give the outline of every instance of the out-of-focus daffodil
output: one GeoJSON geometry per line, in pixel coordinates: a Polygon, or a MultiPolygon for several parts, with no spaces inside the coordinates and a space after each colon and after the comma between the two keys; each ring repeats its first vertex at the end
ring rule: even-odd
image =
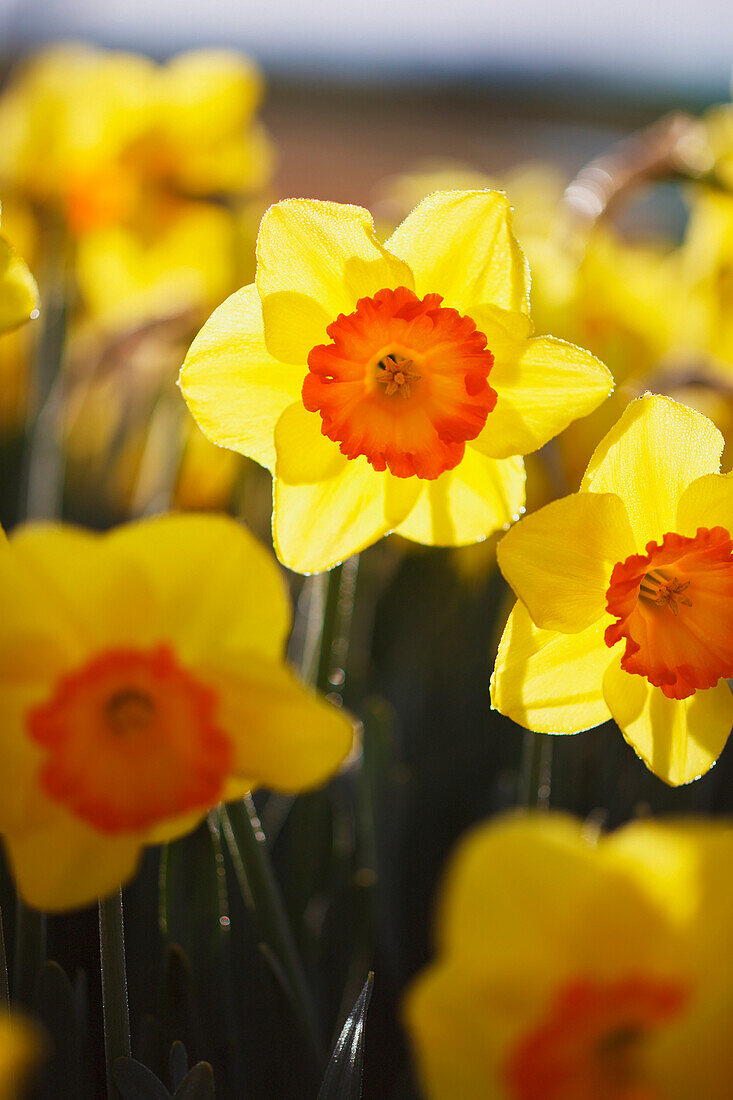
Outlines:
{"type": "Polygon", "coordinates": [[[664,397],[647,396],[630,404],[619,421],[598,446],[587,469],[580,492],[557,501],[522,520],[499,544],[498,563],[519,598],[505,628],[492,681],[492,705],[525,727],[542,733],[575,733],[614,718],[629,743],[653,772],[673,786],[693,780],[709,769],[722,751],[733,723],[733,698],[726,682],[733,674],[733,476],[718,474],[723,439],[710,420],[664,397]]]}
{"type": "Polygon", "coordinates": [[[16,328],[27,321],[38,312],[38,290],[34,279],[25,263],[6,240],[0,236],[0,334],[16,328]]]}
{"type": "Polygon", "coordinates": [[[262,185],[270,172],[271,158],[268,142],[253,117],[261,92],[261,79],[253,64],[233,51],[195,51],[177,56],[161,66],[142,56],[69,43],[41,51],[18,72],[0,97],[0,184],[62,212],[74,235],[129,221],[148,200],[148,189],[155,188],[198,196],[218,194],[246,194],[262,185]]]}
{"type": "Polygon", "coordinates": [[[27,1095],[26,1090],[33,1067],[41,1052],[41,1045],[36,1031],[25,1020],[0,1012],[0,1100],[18,1100],[27,1095]]]}
{"type": "Polygon", "coordinates": [[[205,203],[189,203],[162,210],[153,232],[117,226],[87,234],[80,240],[77,248],[76,275],[88,319],[109,328],[123,328],[192,311],[203,317],[235,284],[235,227],[230,214],[221,207],[205,203]]]}
{"type": "Polygon", "coordinates": [[[361,208],[306,200],[286,200],[269,209],[260,226],[256,283],[232,296],[214,314],[193,343],[181,373],[181,389],[200,426],[211,439],[251,457],[274,472],[273,533],[278,556],[289,567],[304,573],[326,569],[393,530],[419,543],[460,545],[477,541],[512,521],[525,500],[522,455],[534,451],[574,419],[593,410],[613,387],[609,372],[588,353],[553,338],[533,338],[529,317],[527,266],[512,232],[507,197],[494,191],[436,193],[420,204],[383,246],[376,239],[370,214],[361,208]]]}
{"type": "Polygon", "coordinates": [[[183,510],[206,510],[213,509],[226,510],[231,501],[235,483],[245,463],[241,456],[230,450],[215,445],[205,436],[192,419],[188,418],[182,427],[184,434],[184,441],[174,494],[175,508],[183,510]]]}
{"type": "Polygon", "coordinates": [[[148,123],[144,136],[130,154],[130,159],[144,177],[158,180],[178,192],[193,196],[245,193],[260,189],[267,181],[272,167],[272,151],[263,129],[254,118],[262,96],[262,77],[252,61],[233,50],[208,49],[188,52],[175,56],[155,71],[148,123]]]}
{"type": "Polygon", "coordinates": [[[733,830],[728,823],[636,822],[598,841],[572,818],[548,815],[507,818],[478,828],[462,842],[448,872],[439,910],[437,958],[409,990],[405,1014],[426,1096],[430,1100],[687,1100],[728,1100],[733,1069],[733,992],[730,985],[733,931],[733,896],[728,869],[733,858],[733,830]]]}
{"type": "Polygon", "coordinates": [[[261,784],[292,793],[327,779],[351,749],[353,729],[346,715],[305,690],[282,663],[282,650],[289,626],[288,599],[274,560],[237,523],[222,517],[169,515],[125,527],[101,536],[70,528],[39,525],[19,529],[0,550],[0,710],[4,732],[0,749],[0,825],[19,890],[29,905],[55,911],[81,905],[107,893],[131,876],[144,845],[167,840],[193,827],[210,806],[261,784]]]}

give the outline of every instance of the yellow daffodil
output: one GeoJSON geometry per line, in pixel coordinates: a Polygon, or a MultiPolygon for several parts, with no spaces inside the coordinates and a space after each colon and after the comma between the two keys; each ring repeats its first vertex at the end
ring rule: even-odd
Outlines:
{"type": "Polygon", "coordinates": [[[733,959],[733,898],[729,870],[733,854],[733,828],[727,823],[635,822],[598,841],[571,817],[548,815],[507,818],[476,829],[461,845],[449,869],[438,915],[438,956],[407,994],[406,1018],[427,1100],[691,1100],[728,1100],[733,1074],[733,993],[730,976],[733,959]]]}
{"type": "Polygon", "coordinates": [[[76,277],[89,321],[110,328],[124,328],[150,320],[194,311],[201,319],[235,285],[235,226],[229,213],[218,205],[203,203],[184,203],[162,210],[154,232],[149,233],[119,225],[84,234],[77,247],[76,277]]]}
{"type": "Polygon", "coordinates": [[[36,283],[27,266],[5,239],[0,236],[0,333],[16,328],[30,319],[38,310],[38,293],[36,283]]]}
{"type": "Polygon", "coordinates": [[[39,1057],[41,1046],[37,1033],[25,1020],[0,1012],[0,1100],[19,1100],[26,1095],[26,1090],[34,1063],[39,1057]]]}
{"type": "Polygon", "coordinates": [[[524,519],[499,543],[498,564],[519,598],[503,633],[492,681],[492,705],[522,725],[542,733],[575,733],[614,718],[632,747],[652,771],[671,785],[689,782],[709,769],[721,752],[733,723],[733,698],[725,680],[733,676],[733,475],[718,474],[723,437],[706,417],[665,397],[647,396],[631,403],[594,453],[578,493],[555,502],[524,519]]]}
{"type": "Polygon", "coordinates": [[[268,142],[253,117],[261,94],[261,78],[253,63],[230,50],[190,51],[159,66],[146,57],[68,42],[39,52],[14,75],[0,98],[0,183],[61,212],[75,236],[128,220],[148,201],[148,191],[154,187],[195,196],[251,192],[267,180],[272,158],[268,142]]]}
{"type": "Polygon", "coordinates": [[[130,159],[144,177],[158,180],[187,195],[240,194],[258,189],[266,183],[272,168],[271,147],[262,128],[254,118],[261,99],[263,83],[260,72],[251,60],[231,49],[204,49],[179,54],[155,70],[151,91],[148,122],[144,137],[131,152],[130,159]]]}
{"type": "Polygon", "coordinates": [[[185,397],[201,428],[213,441],[252,457],[274,474],[273,534],[278,557],[289,567],[303,573],[324,570],[393,530],[420,543],[461,545],[477,541],[515,519],[524,501],[523,455],[541,446],[576,417],[587,414],[607,396],[613,383],[606,369],[588,353],[556,339],[530,336],[527,265],[512,232],[509,201],[497,191],[438,192],[421,203],[382,246],[376,238],[371,217],[363,208],[304,200],[284,200],[265,213],[258,237],[256,282],[228,299],[208,321],[190,349],[179,380],[185,397]]]}
{"type": "Polygon", "coordinates": [[[352,747],[353,728],[345,714],[305,690],[283,664],[282,649],[290,624],[284,584],[274,561],[240,525],[223,517],[168,515],[98,535],[62,526],[32,525],[18,530],[0,550],[0,713],[3,735],[0,745],[0,827],[20,893],[31,906],[58,911],[93,901],[132,876],[143,846],[167,840],[195,826],[209,807],[261,784],[292,793],[319,783],[331,775],[352,747]]]}

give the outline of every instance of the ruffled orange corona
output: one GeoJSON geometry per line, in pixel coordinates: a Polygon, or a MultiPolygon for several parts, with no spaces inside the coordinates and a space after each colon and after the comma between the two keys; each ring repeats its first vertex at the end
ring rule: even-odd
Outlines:
{"type": "Polygon", "coordinates": [[[608,984],[576,979],[559,991],[546,1020],[521,1038],[509,1055],[504,1074],[509,1098],[515,1100],[663,1100],[659,1093],[640,1081],[643,1072],[639,1062],[640,1048],[653,1030],[673,1019],[685,1004],[686,992],[684,985],[636,976],[608,984]]]}
{"type": "Polygon", "coordinates": [[[685,699],[697,690],[713,687],[720,679],[733,677],[733,544],[729,532],[720,526],[710,529],[700,527],[693,538],[667,532],[661,543],[649,542],[646,555],[635,554],[614,566],[607,595],[607,611],[618,619],[605,630],[605,642],[610,647],[625,638],[626,645],[620,666],[627,672],[643,675],[669,698],[685,699]]]}
{"type": "Polygon", "coordinates": [[[466,441],[478,437],[498,397],[487,381],[494,360],[485,338],[472,319],[444,306],[442,296],[431,293],[420,299],[407,287],[380,290],[374,297],[359,299],[355,313],[340,315],[326,330],[333,343],[314,347],[308,357],[309,372],[302,387],[305,408],[322,416],[322,432],[340,445],[340,451],[350,459],[363,454],[376,471],[390,470],[395,476],[433,479],[456,466],[463,456],[466,441]]]}
{"type": "Polygon", "coordinates": [[[706,417],[666,397],[648,395],[630,404],[614,428],[599,442],[578,491],[525,517],[499,544],[498,563],[520,599],[510,616],[499,647],[491,688],[493,706],[528,729],[545,733],[577,733],[613,718],[632,747],[654,773],[672,786],[693,781],[710,768],[722,751],[733,724],[733,696],[726,681],[733,676],[733,474],[719,474],[723,437],[706,417]]]}
{"type": "Polygon", "coordinates": [[[449,866],[435,922],[437,942],[435,958],[408,990],[404,1017],[414,1050],[422,1095],[428,1100],[718,1100],[730,1100],[733,1039],[730,981],[733,935],[733,888],[729,868],[733,855],[733,829],[728,822],[640,820],[601,837],[585,823],[559,813],[510,814],[479,826],[461,840],[449,866]]]}
{"type": "Polygon", "coordinates": [[[233,755],[232,741],[217,725],[217,694],[181,666],[169,647],[161,646],[151,650],[110,650],[99,654],[81,668],[62,677],[49,701],[32,710],[28,716],[29,735],[49,753],[39,772],[46,794],[62,803],[95,828],[107,833],[147,828],[160,819],[211,806],[221,799],[233,755]]]}

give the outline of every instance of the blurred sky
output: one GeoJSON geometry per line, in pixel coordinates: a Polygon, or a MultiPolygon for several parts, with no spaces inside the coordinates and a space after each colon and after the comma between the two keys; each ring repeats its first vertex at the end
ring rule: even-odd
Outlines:
{"type": "Polygon", "coordinates": [[[0,0],[0,46],[9,46],[61,36],[87,37],[104,44],[135,47],[162,54],[191,45],[230,44],[246,48],[273,71],[386,79],[424,75],[470,76],[495,81],[527,76],[538,80],[580,78],[607,88],[610,94],[673,91],[710,98],[726,96],[733,59],[733,0],[578,0],[441,0],[195,0],[0,0]]]}

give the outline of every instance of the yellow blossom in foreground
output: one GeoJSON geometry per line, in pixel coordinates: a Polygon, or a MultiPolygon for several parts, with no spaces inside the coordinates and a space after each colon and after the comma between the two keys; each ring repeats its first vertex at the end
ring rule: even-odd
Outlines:
{"type": "Polygon", "coordinates": [[[214,441],[251,457],[274,473],[273,533],[276,550],[284,564],[302,573],[324,570],[393,531],[420,543],[459,545],[478,541],[515,519],[525,501],[523,455],[537,449],[574,419],[594,409],[613,388],[609,372],[587,352],[550,337],[531,337],[526,263],[512,232],[507,197],[495,191],[439,192],[422,201],[382,246],[376,238],[371,217],[363,208],[306,200],[287,200],[272,207],[263,218],[258,238],[256,282],[229,298],[212,316],[191,346],[180,376],[181,389],[202,430],[214,441]]]}
{"type": "Polygon", "coordinates": [[[38,310],[38,293],[36,283],[27,266],[5,239],[0,236],[0,333],[13,329],[29,320],[38,310]]]}
{"type": "Polygon", "coordinates": [[[56,911],[84,904],[107,893],[132,875],[144,846],[168,840],[194,827],[211,806],[261,784],[291,793],[317,785],[333,773],[352,747],[353,729],[347,715],[305,690],[283,664],[282,651],[289,628],[289,610],[282,578],[272,558],[242,527],[225,517],[167,515],[98,535],[63,526],[33,525],[20,529],[0,549],[0,710],[0,827],[19,890],[29,905],[56,911]]]}
{"type": "Polygon", "coordinates": [[[733,723],[733,698],[726,682],[733,674],[733,475],[718,474],[724,440],[712,423],[700,414],[665,397],[647,396],[631,403],[594,452],[578,493],[554,502],[522,520],[498,545],[498,563],[519,599],[506,624],[492,679],[492,704],[524,727],[543,733],[576,733],[613,718],[632,747],[656,775],[673,785],[689,782],[709,769],[722,751],[733,723]]]}
{"type": "Polygon", "coordinates": [[[26,1095],[25,1087],[29,1080],[33,1064],[39,1055],[39,1041],[35,1032],[27,1022],[0,1012],[0,1100],[18,1100],[26,1095]]]}
{"type": "Polygon", "coordinates": [[[596,842],[576,820],[557,814],[508,818],[478,828],[461,843],[448,872],[439,910],[437,958],[409,990],[405,1014],[427,1100],[716,1100],[728,1100],[733,1076],[733,892],[729,870],[733,856],[733,828],[727,823],[635,822],[596,842]]]}

